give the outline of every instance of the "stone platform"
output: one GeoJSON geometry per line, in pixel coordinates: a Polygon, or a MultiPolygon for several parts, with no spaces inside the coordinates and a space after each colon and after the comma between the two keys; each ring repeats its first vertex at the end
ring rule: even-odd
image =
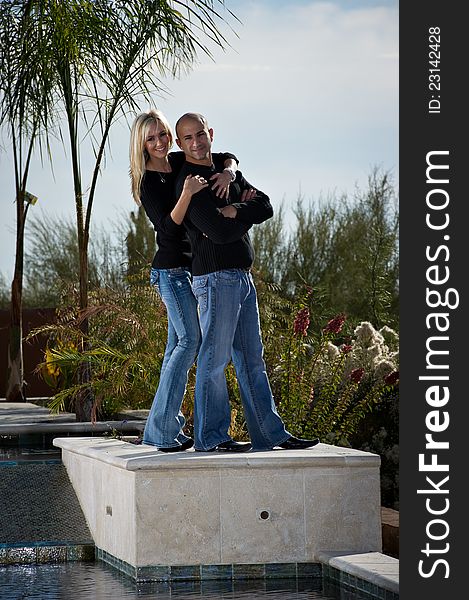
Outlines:
{"type": "Polygon", "coordinates": [[[62,459],[79,500],[100,556],[137,579],[167,579],[171,570],[180,573],[214,573],[216,569],[233,572],[242,565],[263,570],[283,565],[286,569],[320,562],[320,552],[382,552],[380,501],[379,455],[320,443],[310,450],[294,451],[279,450],[238,454],[184,452],[172,454],[161,453],[151,446],[136,445],[114,438],[55,438],[54,445],[62,449],[62,459]]]}

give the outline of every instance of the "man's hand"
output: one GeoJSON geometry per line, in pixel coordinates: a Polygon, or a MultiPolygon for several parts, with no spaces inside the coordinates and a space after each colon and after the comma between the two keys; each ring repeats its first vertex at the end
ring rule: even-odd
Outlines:
{"type": "MultiPolygon", "coordinates": [[[[237,214],[237,210],[235,206],[231,205],[228,205],[224,207],[219,209],[219,211],[224,217],[231,218],[236,218],[237,214]]],[[[247,202],[255,197],[256,197],[256,190],[252,188],[248,188],[250,189],[243,190],[240,200],[240,202],[247,202]]]]}
{"type": "Polygon", "coordinates": [[[229,188],[231,181],[231,174],[227,171],[223,171],[220,173],[215,173],[210,179],[210,181],[214,181],[212,187],[217,197],[224,198],[228,199],[229,195],[229,188]]]}
{"type": "Polygon", "coordinates": [[[237,208],[232,205],[228,205],[224,207],[219,209],[219,211],[224,217],[229,218],[236,218],[237,214],[237,208]]]}

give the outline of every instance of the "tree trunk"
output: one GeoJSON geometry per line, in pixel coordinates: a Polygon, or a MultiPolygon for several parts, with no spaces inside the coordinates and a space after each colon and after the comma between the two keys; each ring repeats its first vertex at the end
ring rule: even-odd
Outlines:
{"type": "Polygon", "coordinates": [[[16,247],[15,266],[11,292],[10,323],[10,331],[8,355],[7,385],[6,396],[7,402],[18,402],[25,401],[24,384],[24,373],[22,339],[22,292],[24,241],[24,228],[27,211],[24,205],[24,194],[17,188],[16,200],[17,208],[16,247]]]}
{"type": "MultiPolygon", "coordinates": [[[[80,277],[79,299],[81,312],[88,308],[88,232],[83,232],[82,228],[82,233],[78,235],[79,245],[80,277]]],[[[82,391],[78,393],[75,408],[76,420],[80,422],[96,422],[94,395],[90,386],[86,386],[82,391]]],[[[82,384],[90,382],[91,378],[91,372],[89,363],[83,363],[80,368],[78,374],[78,381],[82,384]]],[[[80,326],[83,336],[81,343],[81,352],[88,350],[88,342],[89,322],[87,318],[82,321],[80,326]]],[[[79,227],[82,227],[82,220],[79,219],[79,227]]]]}
{"type": "Polygon", "coordinates": [[[24,372],[22,342],[22,311],[21,284],[16,274],[15,275],[12,285],[11,311],[10,318],[10,331],[8,355],[7,387],[6,394],[6,400],[9,402],[21,402],[25,401],[24,384],[24,372]]]}

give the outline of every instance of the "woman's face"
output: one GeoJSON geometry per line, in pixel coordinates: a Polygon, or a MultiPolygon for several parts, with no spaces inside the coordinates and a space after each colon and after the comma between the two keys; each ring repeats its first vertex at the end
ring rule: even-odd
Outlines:
{"type": "Polygon", "coordinates": [[[166,157],[169,151],[170,143],[168,132],[158,120],[156,123],[152,123],[148,128],[144,147],[147,152],[150,159],[153,158],[161,159],[166,157]]]}

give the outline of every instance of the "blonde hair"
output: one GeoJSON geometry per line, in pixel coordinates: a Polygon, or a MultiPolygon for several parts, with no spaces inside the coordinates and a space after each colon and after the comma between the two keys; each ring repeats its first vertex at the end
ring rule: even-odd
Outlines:
{"type": "Polygon", "coordinates": [[[145,143],[150,125],[159,123],[167,131],[169,140],[169,147],[173,146],[173,134],[169,123],[163,113],[156,109],[151,109],[147,112],[140,113],[135,119],[131,127],[129,152],[130,166],[129,172],[131,180],[131,189],[133,198],[137,205],[141,205],[141,184],[145,171],[147,162],[149,157],[145,147],[145,143]]]}

